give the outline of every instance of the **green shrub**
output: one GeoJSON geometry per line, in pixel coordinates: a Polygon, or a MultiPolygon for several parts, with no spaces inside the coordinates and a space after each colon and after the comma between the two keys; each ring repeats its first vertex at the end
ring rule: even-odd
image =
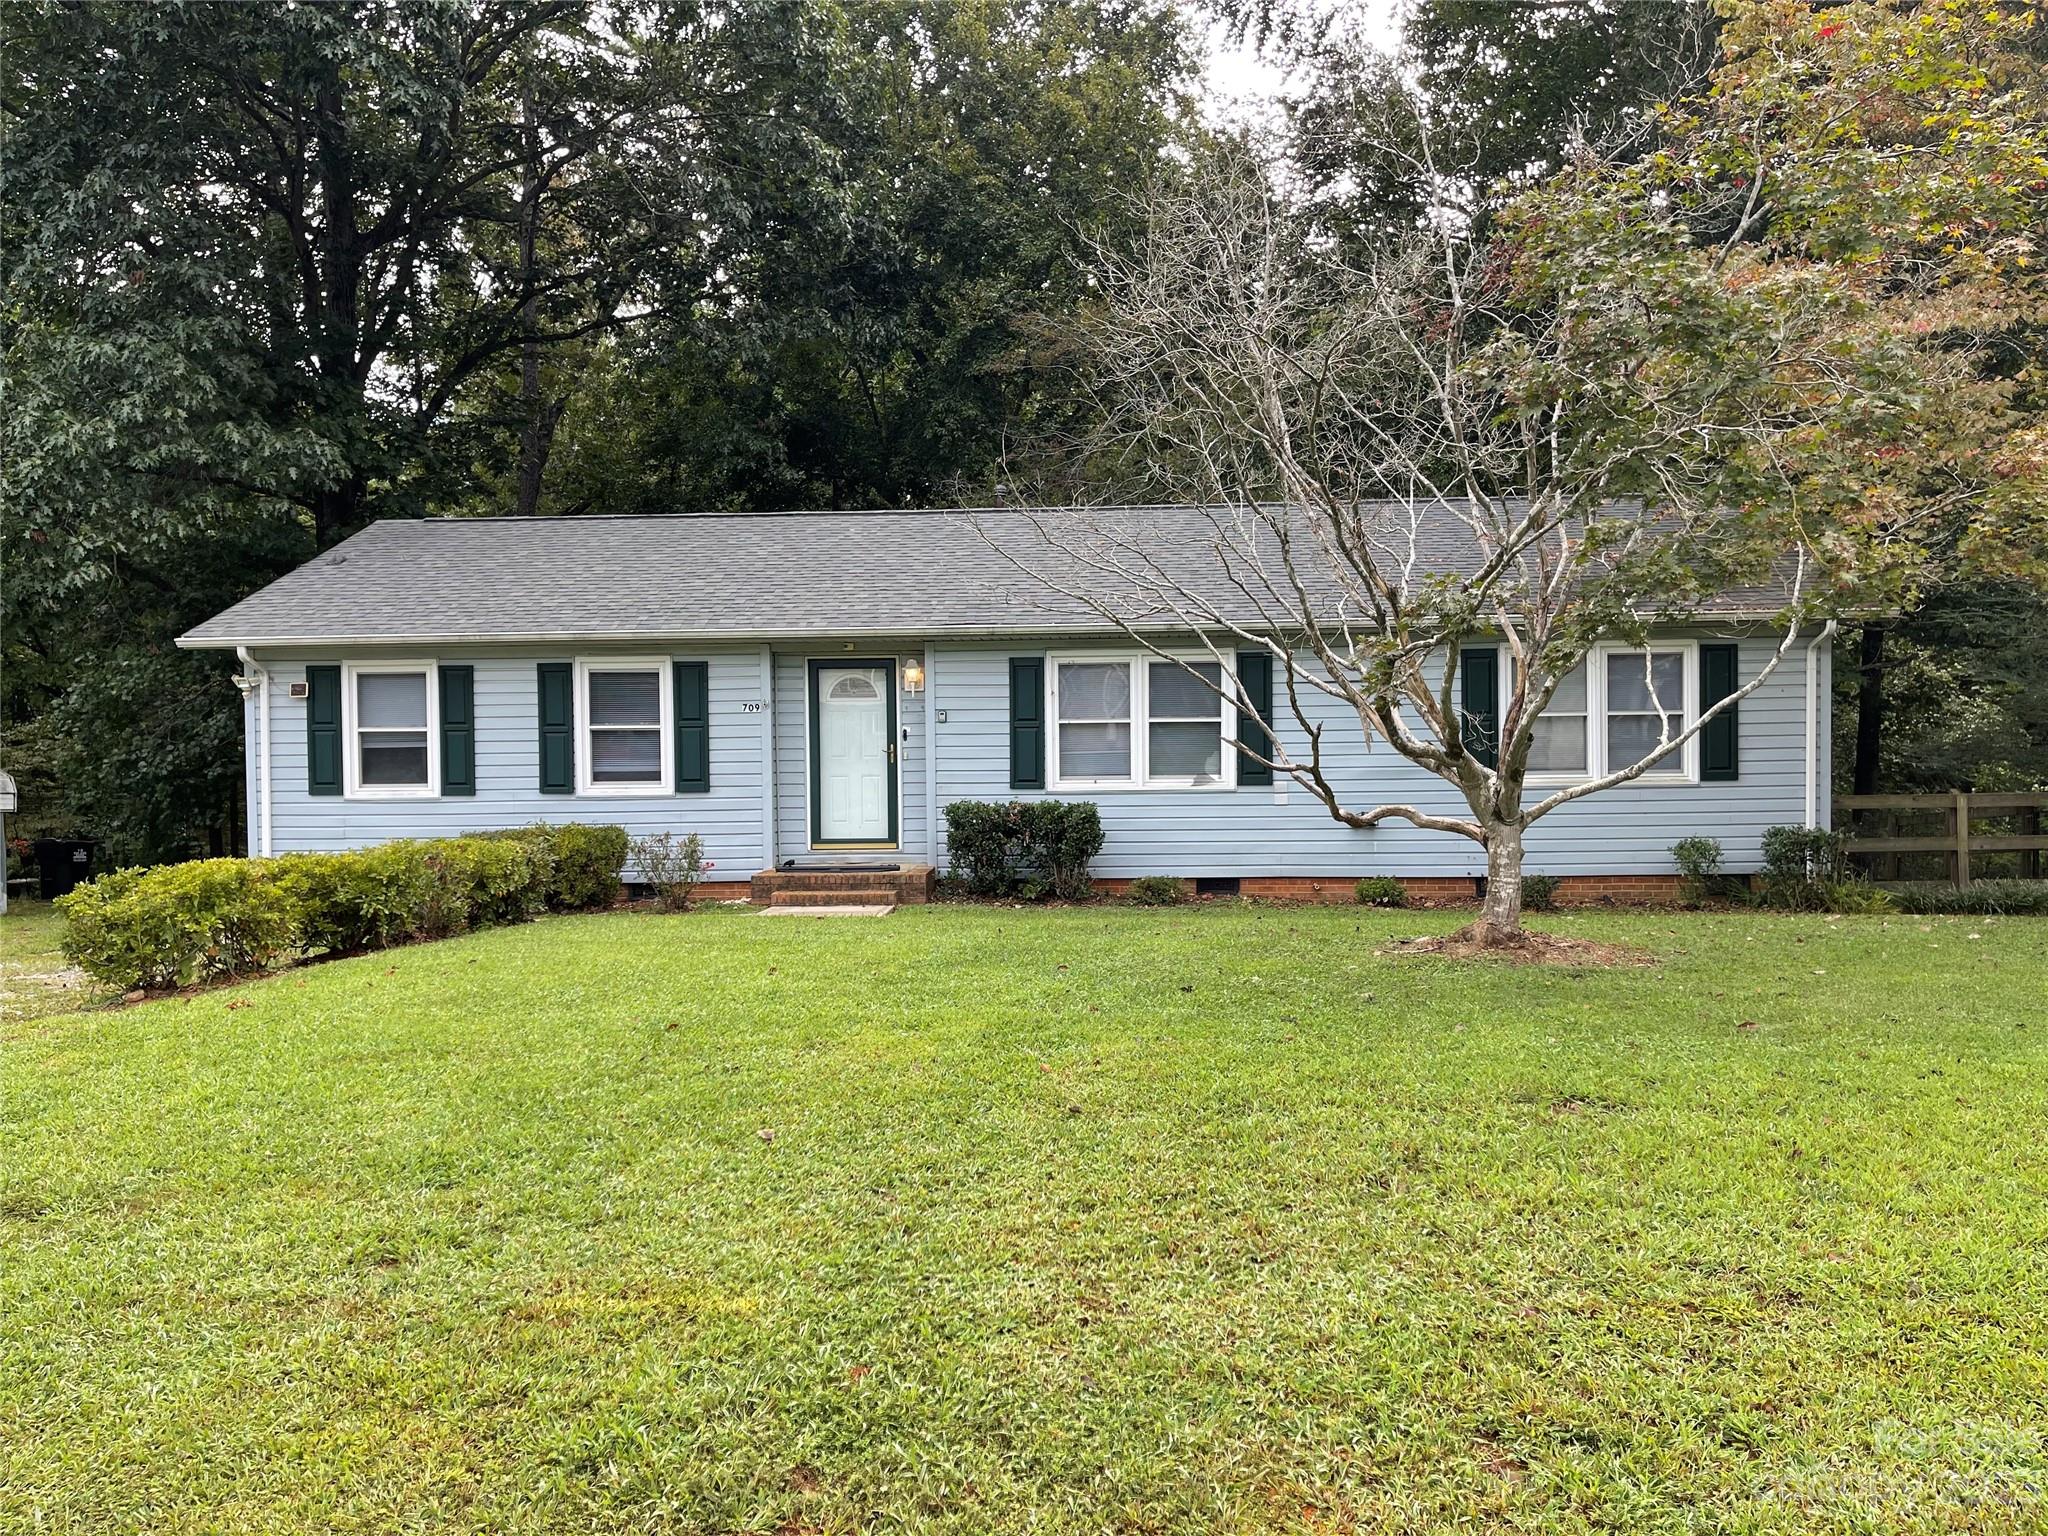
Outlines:
{"type": "Polygon", "coordinates": [[[1011,853],[1013,831],[1009,806],[977,801],[953,801],[946,806],[947,844],[950,872],[970,895],[987,898],[1004,896],[1010,892],[1014,876],[1011,853]]]}
{"type": "Polygon", "coordinates": [[[1388,876],[1372,876],[1359,879],[1354,886],[1354,898],[1358,904],[1386,908],[1405,908],[1408,904],[1408,891],[1401,880],[1388,876]]]}
{"type": "Polygon", "coordinates": [[[1553,911],[1556,906],[1556,897],[1559,886],[1559,877],[1546,874],[1525,873],[1522,880],[1522,901],[1525,909],[1537,911],[1553,911]]]}
{"type": "Polygon", "coordinates": [[[533,877],[545,891],[545,907],[557,911],[600,909],[614,905],[620,893],[629,840],[623,826],[574,823],[534,823],[524,826],[475,834],[487,840],[518,842],[542,867],[533,877]]]}
{"type": "Polygon", "coordinates": [[[56,903],[68,922],[62,947],[75,964],[101,982],[125,988],[172,988],[189,979],[211,980],[264,969],[289,952],[297,941],[296,908],[269,868],[254,861],[222,858],[142,870],[122,870],[80,887],[56,903]]]}
{"type": "Polygon", "coordinates": [[[555,826],[551,848],[553,869],[548,891],[548,905],[555,910],[607,909],[618,901],[629,840],[623,826],[569,823],[555,826]]]}
{"type": "Polygon", "coordinates": [[[609,857],[613,892],[626,838],[617,827],[566,827],[507,835],[399,841],[348,852],[291,854],[274,860],[218,859],[117,872],[82,886],[58,904],[68,923],[63,945],[76,963],[99,980],[124,987],[162,988],[262,969],[297,950],[348,953],[522,919],[543,907],[559,886],[560,869],[570,866],[582,882],[567,893],[580,896],[601,886],[604,861],[609,857]],[[567,858],[556,860],[563,833],[571,833],[567,858]]]}
{"type": "Polygon", "coordinates": [[[1182,904],[1189,899],[1190,887],[1186,881],[1173,877],[1146,876],[1132,879],[1126,894],[1133,903],[1152,906],[1165,906],[1182,904]]]}
{"type": "Polygon", "coordinates": [[[545,906],[553,861],[534,857],[526,841],[475,837],[432,840],[418,845],[429,879],[427,898],[417,935],[426,938],[444,937],[470,928],[522,921],[545,906]]]}
{"type": "Polygon", "coordinates": [[[1845,915],[1881,915],[1896,912],[1899,908],[1889,893],[1867,882],[1848,880],[1828,883],[1821,888],[1820,901],[1827,912],[1845,915]]]}
{"type": "Polygon", "coordinates": [[[1765,829],[1762,840],[1761,896],[1766,906],[1797,911],[1826,910],[1829,903],[1829,888],[1852,880],[1847,858],[1845,834],[1824,829],[1782,826],[1765,829]]]}
{"type": "Polygon", "coordinates": [[[703,847],[701,837],[695,833],[679,838],[670,831],[632,839],[629,846],[631,861],[642,879],[653,888],[663,909],[674,912],[687,910],[693,893],[709,866],[702,858],[703,847]]]}
{"type": "Polygon", "coordinates": [[[542,909],[553,906],[557,865],[555,848],[558,826],[546,823],[534,823],[519,827],[485,831],[470,835],[486,841],[511,843],[523,849],[527,855],[531,883],[540,892],[542,909]]]}
{"type": "Polygon", "coordinates": [[[987,802],[954,801],[945,808],[950,874],[971,894],[983,897],[1021,896],[1033,900],[1049,895],[1083,901],[1094,894],[1090,865],[1105,843],[1098,806],[1086,801],[987,802]]]}
{"type": "Polygon", "coordinates": [[[1690,905],[1701,906],[1719,894],[1722,887],[1723,847],[1717,839],[1696,836],[1681,839],[1670,850],[1680,875],[1683,898],[1690,905]]]}
{"type": "Polygon", "coordinates": [[[1027,873],[1048,885],[1052,894],[1064,900],[1087,900],[1095,894],[1090,867],[1106,841],[1097,804],[1085,801],[1042,801],[1020,803],[1014,808],[1022,842],[1017,858],[1027,873]]]}
{"type": "Polygon", "coordinates": [[[126,867],[80,885],[53,903],[67,923],[61,946],[68,959],[97,981],[121,988],[174,986],[189,956],[189,947],[175,916],[135,897],[148,870],[126,867]]]}
{"type": "Polygon", "coordinates": [[[1980,880],[1965,888],[1942,882],[1913,882],[1888,888],[1897,911],[1917,915],[1993,915],[2048,916],[2048,880],[2009,880],[1980,880]]]}
{"type": "Polygon", "coordinates": [[[427,863],[424,844],[417,841],[399,841],[341,853],[305,853],[285,855],[275,861],[278,882],[291,898],[297,912],[301,946],[307,949],[346,954],[405,942],[428,931],[430,909],[437,903],[436,876],[427,863]]]}

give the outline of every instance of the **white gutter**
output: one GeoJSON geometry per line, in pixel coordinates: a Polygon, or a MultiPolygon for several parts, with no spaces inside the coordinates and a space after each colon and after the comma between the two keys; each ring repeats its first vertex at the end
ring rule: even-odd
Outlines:
{"type": "Polygon", "coordinates": [[[257,743],[259,812],[257,857],[272,857],[272,805],[270,676],[266,668],[256,663],[246,646],[237,646],[236,653],[246,676],[253,680],[256,692],[257,743]]]}
{"type": "Polygon", "coordinates": [[[1837,622],[1830,619],[1805,649],[1805,785],[1804,826],[1810,830],[1818,828],[1820,735],[1819,730],[1819,680],[1817,666],[1817,649],[1832,638],[1837,630],[1837,622]]]}

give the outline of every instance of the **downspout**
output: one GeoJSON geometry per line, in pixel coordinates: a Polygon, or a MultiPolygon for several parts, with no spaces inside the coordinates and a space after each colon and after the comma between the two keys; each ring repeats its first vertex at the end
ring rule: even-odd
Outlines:
{"type": "Polygon", "coordinates": [[[272,857],[272,804],[270,679],[267,669],[256,663],[246,646],[237,646],[236,652],[245,676],[253,680],[256,691],[258,814],[257,857],[272,857]]]}
{"type": "Polygon", "coordinates": [[[1832,639],[1837,630],[1837,621],[1830,619],[1805,648],[1805,789],[1804,826],[1809,830],[1818,828],[1819,787],[1819,680],[1817,668],[1818,648],[1832,639]]]}
{"type": "Polygon", "coordinates": [[[776,777],[776,703],[774,681],[774,653],[771,645],[763,644],[759,649],[759,679],[763,705],[761,731],[762,773],[762,833],[765,858],[764,868],[771,871],[777,867],[779,851],[777,846],[778,792],[776,777]]]}
{"type": "Polygon", "coordinates": [[[928,842],[928,859],[935,867],[940,864],[943,844],[938,821],[939,798],[937,780],[939,765],[935,679],[935,648],[927,642],[924,652],[924,694],[925,814],[928,842]]]}

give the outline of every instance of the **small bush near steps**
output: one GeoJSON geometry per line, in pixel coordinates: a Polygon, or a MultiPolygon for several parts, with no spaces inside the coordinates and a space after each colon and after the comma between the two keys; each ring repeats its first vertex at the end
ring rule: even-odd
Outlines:
{"type": "Polygon", "coordinates": [[[955,800],[945,808],[950,876],[970,895],[986,898],[1023,897],[1036,900],[1049,895],[1072,901],[1087,900],[1094,894],[1090,865],[1105,843],[1098,806],[1088,801],[1014,801],[1006,803],[955,800]]]}
{"type": "Polygon", "coordinates": [[[662,908],[668,912],[687,911],[695,890],[712,864],[703,860],[702,837],[693,833],[679,838],[674,833],[665,832],[634,838],[629,845],[629,860],[644,882],[653,889],[662,908]]]}
{"type": "Polygon", "coordinates": [[[63,945],[67,957],[97,981],[122,989],[163,989],[260,971],[300,954],[366,950],[516,921],[542,910],[609,905],[616,896],[627,843],[622,828],[571,826],[519,830],[510,834],[396,842],[350,852],[294,854],[271,860],[221,859],[116,871],[77,888],[55,904],[67,922],[63,945]]]}

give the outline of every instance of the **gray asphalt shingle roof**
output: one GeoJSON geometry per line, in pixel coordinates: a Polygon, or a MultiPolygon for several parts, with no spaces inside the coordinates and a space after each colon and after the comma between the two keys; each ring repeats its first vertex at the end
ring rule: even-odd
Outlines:
{"type": "MultiPolygon", "coordinates": [[[[1003,549],[1070,589],[1083,589],[1135,620],[1168,618],[1144,582],[1099,566],[1105,531],[1245,623],[1257,617],[1216,556],[1219,532],[1243,536],[1230,516],[1187,506],[1086,510],[896,511],[622,517],[385,520],[370,527],[180,637],[187,647],[455,641],[748,639],[1029,632],[1108,626],[1086,604],[1053,589],[1004,558],[1003,549]]],[[[1474,568],[1478,554],[1466,526],[1442,507],[1413,526],[1420,565],[1446,575],[1474,568]]],[[[1398,538],[1406,542],[1412,521],[1405,509],[1398,515],[1398,538]]]]}

